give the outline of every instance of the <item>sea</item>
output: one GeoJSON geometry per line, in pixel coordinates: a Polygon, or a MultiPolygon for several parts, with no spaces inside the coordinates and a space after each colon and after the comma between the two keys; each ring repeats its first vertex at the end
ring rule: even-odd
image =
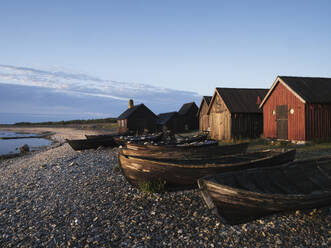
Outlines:
{"type": "Polygon", "coordinates": [[[39,135],[37,134],[19,133],[7,131],[0,131],[0,157],[2,155],[11,154],[15,154],[20,152],[19,148],[24,145],[27,144],[32,152],[41,148],[39,147],[51,145],[52,141],[42,138],[24,138],[25,137],[29,137],[34,136],[38,137],[39,135]],[[8,138],[21,137],[23,138],[14,139],[1,139],[3,137],[8,138]]]}

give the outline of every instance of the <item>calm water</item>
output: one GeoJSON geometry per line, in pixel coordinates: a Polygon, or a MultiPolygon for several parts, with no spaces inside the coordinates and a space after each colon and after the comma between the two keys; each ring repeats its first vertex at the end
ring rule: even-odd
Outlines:
{"type": "MultiPolygon", "coordinates": [[[[42,146],[46,146],[51,144],[52,142],[49,140],[41,138],[23,138],[21,139],[14,139],[4,140],[0,139],[0,155],[2,155],[12,153],[19,153],[19,147],[24,146],[22,145],[27,144],[30,148],[30,150],[37,150],[42,146]]],[[[14,137],[39,136],[36,134],[16,133],[7,131],[0,131],[0,137],[14,137]]]]}

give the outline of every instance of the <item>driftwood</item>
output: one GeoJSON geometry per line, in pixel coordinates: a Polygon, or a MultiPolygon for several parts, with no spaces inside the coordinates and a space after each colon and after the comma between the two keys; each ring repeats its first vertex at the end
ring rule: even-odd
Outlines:
{"type": "Polygon", "coordinates": [[[186,161],[146,159],[124,155],[121,151],[118,154],[119,165],[126,178],[132,185],[139,186],[140,183],[147,182],[160,181],[165,182],[165,188],[168,190],[177,190],[193,188],[197,188],[197,179],[209,175],[248,168],[271,166],[292,161],[295,156],[295,150],[291,150],[287,152],[282,152],[268,151],[221,157],[217,159],[195,160],[186,160],[186,161]]]}
{"type": "Polygon", "coordinates": [[[225,222],[231,224],[237,224],[246,222],[272,213],[300,209],[308,209],[326,206],[331,204],[331,156],[321,158],[295,161],[284,165],[268,168],[263,168],[227,173],[209,176],[198,180],[199,187],[203,197],[208,207],[214,211],[225,222]]]}

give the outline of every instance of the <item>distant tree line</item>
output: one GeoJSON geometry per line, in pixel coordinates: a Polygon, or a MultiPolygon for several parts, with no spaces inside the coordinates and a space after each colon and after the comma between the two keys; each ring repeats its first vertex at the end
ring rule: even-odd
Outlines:
{"type": "Polygon", "coordinates": [[[116,123],[117,119],[115,118],[105,118],[101,119],[97,119],[79,120],[73,120],[65,121],[51,122],[53,121],[45,122],[19,122],[12,124],[16,126],[37,125],[60,125],[79,124],[88,124],[107,123],[116,123]]]}

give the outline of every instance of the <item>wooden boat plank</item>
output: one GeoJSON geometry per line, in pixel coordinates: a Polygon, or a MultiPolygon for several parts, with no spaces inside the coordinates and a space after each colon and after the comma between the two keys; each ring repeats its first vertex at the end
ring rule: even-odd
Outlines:
{"type": "Polygon", "coordinates": [[[199,180],[199,185],[203,185],[204,194],[208,195],[221,216],[226,219],[231,224],[241,223],[247,221],[247,219],[254,219],[266,215],[281,211],[287,211],[295,209],[306,209],[331,205],[331,189],[330,180],[326,177],[319,170],[326,171],[325,174],[331,173],[331,160],[320,159],[316,161],[312,160],[300,161],[295,161],[291,163],[274,167],[255,169],[244,171],[227,173],[215,176],[209,176],[199,180]],[[229,177],[234,177],[236,180],[236,184],[232,183],[229,177]],[[260,192],[264,186],[268,186],[263,190],[271,193],[260,192]],[[264,180],[258,180],[262,175],[264,180]],[[317,180],[322,177],[324,180],[317,180]],[[238,187],[237,183],[241,184],[238,187]],[[320,163],[322,165],[319,169],[320,163]]]}
{"type": "Polygon", "coordinates": [[[284,171],[281,167],[279,170],[267,171],[265,172],[266,180],[268,179],[270,184],[271,184],[280,189],[280,191],[287,191],[287,193],[292,194],[299,194],[302,192],[300,188],[295,184],[292,183],[292,181],[284,171]]]}

